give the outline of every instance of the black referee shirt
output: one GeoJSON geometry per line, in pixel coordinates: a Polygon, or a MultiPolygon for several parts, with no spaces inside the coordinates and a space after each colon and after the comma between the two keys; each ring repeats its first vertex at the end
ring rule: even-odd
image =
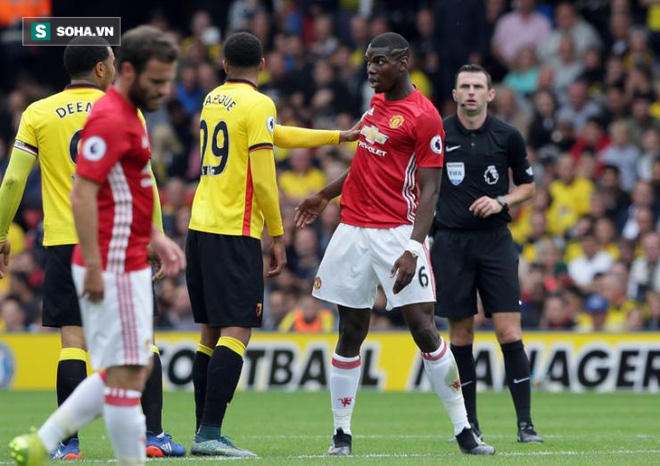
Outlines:
{"type": "Polygon", "coordinates": [[[508,193],[510,185],[508,168],[511,168],[515,185],[533,183],[533,171],[528,161],[524,140],[519,131],[510,125],[489,115],[480,129],[468,130],[462,125],[456,115],[444,119],[445,139],[445,160],[439,197],[435,217],[435,228],[440,229],[465,229],[470,230],[493,229],[505,225],[512,220],[507,210],[484,218],[475,217],[468,209],[475,200],[485,195],[494,198],[508,193]]]}

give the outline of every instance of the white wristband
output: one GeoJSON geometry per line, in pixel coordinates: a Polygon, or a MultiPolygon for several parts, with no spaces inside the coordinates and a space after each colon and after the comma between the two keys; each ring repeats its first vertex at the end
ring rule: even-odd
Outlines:
{"type": "Polygon", "coordinates": [[[422,243],[419,242],[412,239],[410,239],[405,249],[405,250],[410,252],[413,256],[415,258],[416,258],[421,254],[423,247],[422,243]]]}

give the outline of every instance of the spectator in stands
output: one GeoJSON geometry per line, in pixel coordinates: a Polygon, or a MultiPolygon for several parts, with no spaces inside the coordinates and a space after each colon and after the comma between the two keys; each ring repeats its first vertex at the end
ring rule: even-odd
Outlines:
{"type": "Polygon", "coordinates": [[[327,58],[335,52],[339,44],[338,38],[334,36],[334,28],[332,16],[323,14],[318,16],[314,20],[314,32],[315,40],[310,46],[311,53],[317,58],[327,58]]]}
{"type": "Polygon", "coordinates": [[[533,105],[534,115],[529,127],[527,141],[530,146],[537,150],[553,143],[553,137],[555,134],[557,122],[555,115],[557,105],[554,96],[551,92],[542,90],[535,93],[533,99],[533,105]]]}
{"type": "Polygon", "coordinates": [[[569,274],[573,281],[585,291],[591,291],[594,278],[597,273],[606,273],[614,263],[614,260],[610,254],[605,251],[599,250],[597,242],[593,230],[589,230],[581,236],[580,241],[583,254],[579,257],[571,261],[568,265],[569,274]]]}
{"type": "Polygon", "coordinates": [[[540,68],[533,47],[528,46],[520,49],[517,55],[511,70],[505,77],[504,84],[519,94],[526,96],[530,95],[537,89],[539,72],[540,68]]]}
{"type": "MultiPolygon", "coordinates": [[[[455,71],[465,63],[482,63],[488,50],[489,36],[486,25],[486,13],[483,0],[437,0],[433,1],[435,16],[435,49],[438,56],[438,73],[435,85],[438,93],[438,101],[443,102],[450,100],[451,92],[454,86],[455,71]]],[[[418,48],[413,49],[419,54],[418,48]]]]}
{"type": "Polygon", "coordinates": [[[629,108],[623,85],[624,84],[613,84],[606,87],[604,95],[604,118],[606,122],[612,122],[621,119],[627,118],[629,114],[629,108]]]}
{"type": "MultiPolygon", "coordinates": [[[[605,130],[601,119],[597,117],[589,117],[586,121],[579,134],[578,138],[575,143],[571,148],[571,153],[576,164],[579,164],[581,159],[585,153],[589,153],[593,156],[599,155],[604,150],[611,144],[610,138],[605,130]]],[[[599,175],[602,170],[602,163],[599,158],[597,164],[598,166],[597,171],[599,175]]]]}
{"type": "Polygon", "coordinates": [[[282,320],[293,307],[293,303],[291,297],[293,295],[285,293],[283,290],[275,288],[267,294],[266,305],[263,310],[264,314],[263,323],[264,321],[263,329],[268,331],[277,330],[282,320]]]}
{"type": "MultiPolygon", "coordinates": [[[[554,80],[554,90],[559,95],[563,95],[566,91],[569,85],[575,81],[583,72],[583,64],[581,60],[576,54],[573,40],[570,35],[566,34],[560,39],[559,46],[558,56],[546,62],[553,67],[555,79],[554,80]]],[[[589,89],[588,83],[585,83],[587,94],[589,89]]]]}
{"type": "Polygon", "coordinates": [[[639,238],[640,233],[648,229],[649,222],[652,230],[655,225],[657,207],[654,190],[652,186],[649,182],[637,181],[632,191],[632,202],[626,211],[622,223],[622,237],[635,240],[639,238]]]}
{"type": "Polygon", "coordinates": [[[598,247],[598,249],[607,253],[615,260],[619,260],[618,237],[616,227],[613,221],[609,218],[603,216],[599,218],[595,218],[594,227],[594,234],[598,247]]]}
{"type": "Polygon", "coordinates": [[[290,169],[283,172],[279,178],[279,186],[287,201],[293,204],[297,204],[310,194],[319,190],[324,187],[327,181],[323,172],[319,168],[312,166],[312,153],[310,149],[297,148],[291,150],[289,160],[290,169]]]}
{"type": "Polygon", "coordinates": [[[539,327],[545,330],[557,330],[561,331],[572,330],[576,324],[564,298],[561,293],[552,293],[546,298],[544,306],[543,315],[539,327]]]}
{"type": "Polygon", "coordinates": [[[577,330],[583,332],[588,332],[601,331],[605,329],[605,324],[607,319],[608,307],[609,305],[607,299],[603,296],[599,294],[591,294],[586,300],[584,306],[584,312],[579,315],[577,330]]]}
{"type": "Polygon", "coordinates": [[[42,298],[33,289],[30,283],[30,279],[28,273],[17,271],[11,271],[10,274],[11,279],[10,284],[10,293],[18,302],[25,316],[25,324],[28,325],[41,322],[41,310],[42,298]]]}
{"type": "Polygon", "coordinates": [[[627,330],[627,320],[630,313],[635,313],[641,311],[639,304],[635,301],[628,298],[626,291],[626,283],[613,273],[609,273],[604,278],[604,286],[603,293],[609,304],[604,329],[610,331],[622,331],[627,330]]]}
{"type": "Polygon", "coordinates": [[[630,192],[632,189],[637,179],[637,168],[638,160],[641,154],[639,148],[630,142],[628,122],[622,121],[616,121],[610,125],[609,131],[611,142],[609,146],[600,153],[600,158],[603,163],[618,167],[621,175],[621,186],[624,191],[630,192]]]}
{"type": "Polygon", "coordinates": [[[321,308],[319,302],[315,298],[308,294],[304,294],[298,300],[296,307],[286,315],[279,325],[279,330],[283,332],[308,333],[328,333],[333,331],[335,327],[333,312],[326,308],[321,308]]]}
{"type": "Polygon", "coordinates": [[[653,118],[650,114],[650,107],[654,99],[652,93],[641,93],[637,92],[633,96],[631,107],[632,114],[627,121],[629,125],[630,137],[630,141],[637,146],[642,145],[642,136],[645,131],[649,129],[653,129],[660,130],[660,120],[653,118]]]}
{"type": "Polygon", "coordinates": [[[610,19],[609,29],[609,33],[607,37],[609,53],[616,56],[622,57],[629,51],[629,34],[632,22],[630,16],[627,12],[613,12],[610,19]]]}
{"type": "Polygon", "coordinates": [[[558,120],[572,120],[576,131],[580,131],[582,127],[586,122],[589,117],[599,116],[603,113],[598,105],[589,99],[587,83],[583,81],[575,81],[569,85],[567,95],[567,100],[565,104],[561,106],[557,114],[558,120]]]}
{"type": "Polygon", "coordinates": [[[548,224],[549,228],[552,233],[562,235],[575,224],[578,218],[589,211],[589,200],[594,187],[592,182],[583,178],[580,178],[575,175],[575,164],[570,154],[562,154],[557,161],[557,173],[559,178],[551,183],[550,188],[550,192],[552,200],[548,213],[548,224]]]}
{"type": "Polygon", "coordinates": [[[647,181],[653,181],[654,166],[660,159],[660,128],[649,128],[643,131],[641,143],[642,153],[638,162],[637,171],[637,175],[640,180],[647,181]]]}
{"type": "Polygon", "coordinates": [[[633,298],[642,301],[648,291],[660,292],[660,235],[654,231],[646,234],[642,239],[643,255],[634,261],[631,268],[628,290],[628,295],[633,298]]]}
{"type": "Polygon", "coordinates": [[[498,118],[513,126],[526,136],[531,120],[533,116],[528,108],[520,105],[517,94],[512,89],[503,85],[497,88],[496,97],[492,105],[492,113],[498,118]]]}
{"type": "Polygon", "coordinates": [[[571,38],[575,46],[577,59],[582,59],[589,49],[598,50],[602,46],[602,42],[594,26],[583,20],[580,16],[577,7],[574,2],[562,1],[555,7],[555,20],[557,26],[548,39],[539,46],[539,55],[541,60],[545,62],[558,58],[560,53],[560,43],[562,38],[567,35],[571,38]]]}
{"type": "Polygon", "coordinates": [[[21,307],[20,301],[18,297],[10,295],[9,297],[0,302],[0,331],[9,332],[25,332],[28,328],[26,324],[29,320],[26,314],[21,307]]]}
{"type": "Polygon", "coordinates": [[[660,292],[654,291],[649,291],[646,295],[646,299],[645,301],[648,313],[648,316],[646,320],[645,327],[646,330],[651,330],[656,331],[660,330],[660,292]]]}
{"type": "Polygon", "coordinates": [[[619,232],[623,229],[628,213],[628,209],[631,203],[631,198],[629,194],[621,189],[620,174],[618,167],[609,165],[604,165],[600,180],[600,184],[606,207],[606,212],[607,216],[614,220],[619,232]]]}
{"type": "Polygon", "coordinates": [[[600,50],[596,48],[588,48],[582,58],[583,72],[577,79],[587,82],[588,88],[588,92],[591,97],[595,97],[601,94],[604,86],[603,82],[605,73],[600,50]]]}
{"type": "Polygon", "coordinates": [[[499,18],[496,24],[492,40],[492,53],[505,67],[510,68],[517,53],[524,46],[538,47],[550,37],[552,30],[550,22],[546,17],[535,11],[535,0],[519,0],[516,10],[499,18]]]}
{"type": "Polygon", "coordinates": [[[624,58],[624,66],[629,70],[635,67],[651,68],[654,64],[654,57],[648,43],[648,31],[641,27],[632,27],[630,29],[628,38],[629,42],[629,49],[624,58]]]}

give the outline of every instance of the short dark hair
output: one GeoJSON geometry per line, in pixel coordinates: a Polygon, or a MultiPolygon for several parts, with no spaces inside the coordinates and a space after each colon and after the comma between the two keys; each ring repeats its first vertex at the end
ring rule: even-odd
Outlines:
{"type": "Polygon", "coordinates": [[[152,26],[143,25],[132,29],[123,34],[121,41],[121,46],[118,51],[117,64],[119,70],[124,62],[131,63],[135,69],[137,73],[142,72],[149,60],[156,59],[161,62],[170,63],[176,61],[179,53],[179,48],[171,38],[163,32],[152,26]]]}
{"type": "Polygon", "coordinates": [[[65,49],[63,59],[64,65],[71,79],[80,78],[90,73],[99,62],[103,62],[110,56],[109,45],[105,39],[98,37],[76,37],[69,42],[65,49]],[[91,45],[79,45],[83,43],[91,45]]]}
{"type": "Polygon", "coordinates": [[[457,71],[455,75],[455,85],[456,87],[459,74],[463,72],[474,73],[482,73],[486,76],[487,80],[487,85],[488,89],[492,89],[492,79],[490,74],[485,68],[480,65],[476,64],[465,64],[460,67],[457,71]]]}
{"type": "Polygon", "coordinates": [[[385,48],[389,50],[388,55],[393,58],[398,59],[411,56],[411,51],[409,42],[401,35],[393,32],[387,32],[377,36],[370,42],[369,47],[376,48],[385,48]]]}
{"type": "Polygon", "coordinates": [[[229,36],[224,45],[224,54],[226,62],[230,67],[243,68],[253,68],[258,67],[263,57],[263,50],[261,42],[254,34],[247,32],[238,32],[229,36]]]}

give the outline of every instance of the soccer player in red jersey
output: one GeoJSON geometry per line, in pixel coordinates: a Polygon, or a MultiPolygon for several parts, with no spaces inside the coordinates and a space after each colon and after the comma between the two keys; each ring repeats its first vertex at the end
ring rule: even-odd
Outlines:
{"type": "Polygon", "coordinates": [[[85,336],[93,368],[100,371],[86,379],[36,433],[18,437],[11,442],[10,449],[18,464],[41,464],[48,453],[62,440],[103,413],[116,458],[120,465],[141,465],[146,463],[145,442],[145,419],[140,407],[140,399],[151,365],[153,295],[147,249],[148,244],[161,261],[161,274],[175,276],[186,266],[183,251],[152,223],[153,207],[153,190],[149,167],[151,153],[146,129],[138,118],[138,108],[150,111],[156,110],[164,99],[174,78],[178,48],[165,34],[152,27],[143,26],[124,33],[118,59],[119,83],[95,104],[83,130],[71,200],[79,242],[74,251],[72,271],[79,296],[85,336]]]}
{"type": "Polygon", "coordinates": [[[382,285],[388,300],[388,309],[397,307],[401,309],[414,340],[421,351],[425,371],[451,419],[461,451],[472,454],[493,454],[495,450],[475,437],[468,422],[455,361],[447,343],[439,336],[434,320],[435,289],[431,264],[425,240],[431,226],[440,184],[440,177],[444,159],[444,131],[441,117],[435,107],[412,84],[409,77],[410,46],[403,37],[395,33],[385,33],[373,39],[366,52],[368,78],[376,93],[371,102],[371,108],[362,116],[360,137],[351,168],[347,173],[301,203],[296,214],[296,226],[301,227],[315,221],[329,201],[341,194],[341,222],[330,242],[314,283],[313,296],[337,304],[340,316],[339,338],[332,361],[330,380],[331,403],[334,419],[334,435],[328,455],[350,455],[352,447],[351,418],[360,377],[360,347],[367,334],[378,285],[382,285]]]}

